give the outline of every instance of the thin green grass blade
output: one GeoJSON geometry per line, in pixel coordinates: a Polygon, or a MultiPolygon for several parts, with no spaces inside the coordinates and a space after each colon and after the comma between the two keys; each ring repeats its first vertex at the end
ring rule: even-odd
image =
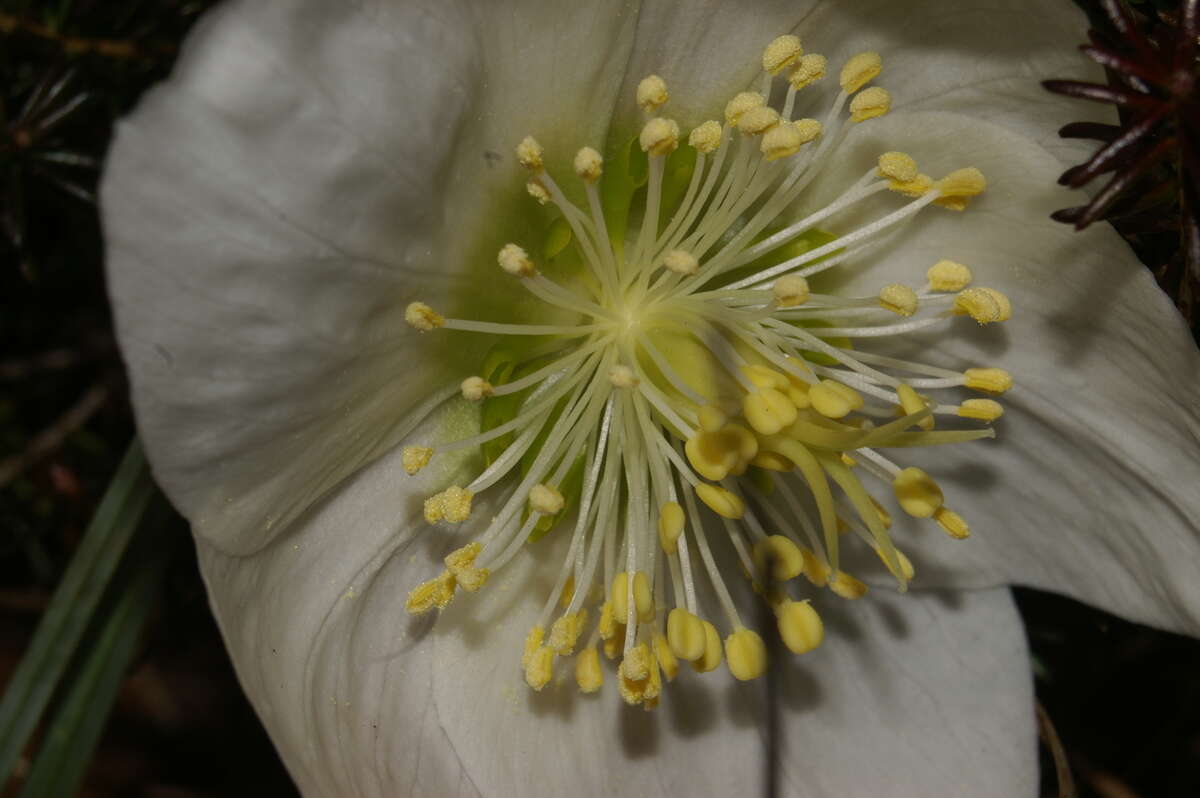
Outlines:
{"type": "Polygon", "coordinates": [[[111,600],[106,600],[85,640],[79,663],[65,679],[65,693],[49,723],[20,798],[66,798],[76,794],[116,699],[127,670],[139,647],[142,631],[160,592],[172,547],[178,539],[164,530],[161,521],[169,515],[169,507],[159,493],[154,509],[149,512],[125,563],[113,580],[111,600]]]}
{"type": "Polygon", "coordinates": [[[131,444],[42,618],[28,649],[17,668],[0,703],[0,785],[7,781],[15,763],[46,708],[104,594],[155,489],[140,443],[135,439],[131,444]]]}

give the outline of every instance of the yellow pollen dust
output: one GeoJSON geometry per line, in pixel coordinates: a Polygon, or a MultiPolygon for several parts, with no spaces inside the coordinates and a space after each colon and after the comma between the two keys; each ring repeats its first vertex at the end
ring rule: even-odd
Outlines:
{"type": "Polygon", "coordinates": [[[586,694],[614,680],[624,701],[650,710],[685,663],[701,674],[724,666],[738,681],[758,678],[768,667],[767,646],[739,605],[751,593],[773,612],[780,641],[797,655],[820,647],[825,632],[813,596],[862,597],[868,585],[847,571],[866,548],[879,557],[902,593],[915,578],[910,515],[960,540],[971,533],[928,472],[906,465],[911,448],[965,443],[995,436],[1003,407],[992,398],[967,398],[970,390],[997,398],[1013,387],[1013,375],[997,367],[947,367],[911,354],[914,333],[964,314],[983,325],[1010,319],[1012,304],[999,290],[973,285],[969,267],[940,259],[921,276],[892,272],[874,297],[844,291],[860,250],[874,247],[931,203],[960,211],[987,186],[979,169],[958,169],[934,181],[910,154],[845,135],[848,126],[889,112],[888,90],[871,84],[883,69],[878,53],[859,53],[838,74],[841,91],[797,93],[826,75],[828,62],[788,33],[767,44],[756,89],[728,98],[723,116],[692,128],[679,154],[680,126],[660,113],[670,97],[663,77],[650,74],[637,85],[641,181],[631,187],[625,161],[606,171],[601,151],[584,145],[559,176],[536,139],[528,135],[515,149],[527,190],[545,209],[524,200],[529,240],[504,244],[495,259],[525,300],[496,310],[500,318],[446,318],[421,301],[404,309],[408,326],[447,337],[438,355],[463,370],[437,392],[449,410],[477,426],[448,440],[402,447],[402,468],[414,476],[437,457],[471,465],[475,473],[427,498],[423,515],[445,547],[444,569],[410,590],[404,608],[414,614],[446,608],[458,593],[463,601],[546,536],[554,535],[566,553],[541,583],[551,585],[523,643],[519,673],[534,691],[569,678],[586,694]],[[838,188],[827,184],[828,163],[846,161],[865,169],[838,188]],[[459,342],[469,336],[492,347],[482,362],[459,363],[457,354],[482,350],[459,342]],[[823,193],[835,189],[820,209],[807,185],[819,174],[823,193]],[[844,154],[850,147],[873,146],[874,163],[844,154]],[[471,513],[476,491],[487,496],[488,513],[471,513]],[[822,273],[836,265],[838,278],[825,283],[822,273]],[[459,399],[482,403],[470,414],[459,399]]]}
{"type": "Polygon", "coordinates": [[[764,50],[762,58],[763,70],[775,76],[796,62],[803,54],[800,37],[789,34],[777,37],[764,50]]]}

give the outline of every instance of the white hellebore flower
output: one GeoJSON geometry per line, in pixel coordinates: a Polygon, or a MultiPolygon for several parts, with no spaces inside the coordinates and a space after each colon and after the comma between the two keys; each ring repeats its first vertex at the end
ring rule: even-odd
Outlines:
{"type": "Polygon", "coordinates": [[[244,686],[300,788],[309,795],[754,795],[772,768],[784,795],[1034,795],[1036,762],[1027,650],[1005,582],[1058,590],[1140,621],[1194,633],[1200,630],[1197,353],[1166,300],[1111,230],[1074,234],[1046,218],[1068,200],[1050,179],[1076,154],[1053,131],[1081,111],[1040,92],[1036,78],[1078,71],[1072,45],[1084,22],[1063,3],[822,2],[538,3],[532,2],[231,2],[201,22],[172,77],[121,126],[103,189],[112,296],[141,431],[159,481],[193,526],[214,609],[244,686]],[[766,762],[766,717],[775,717],[780,757],[766,762]],[[762,689],[770,658],[775,690],[762,689]]]}

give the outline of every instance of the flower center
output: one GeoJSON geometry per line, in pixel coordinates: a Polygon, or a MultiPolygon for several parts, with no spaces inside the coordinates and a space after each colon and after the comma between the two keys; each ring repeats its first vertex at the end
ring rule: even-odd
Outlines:
{"type": "Polygon", "coordinates": [[[570,513],[575,519],[567,552],[538,621],[527,635],[522,660],[525,679],[536,690],[550,682],[557,659],[575,655],[574,674],[581,691],[595,692],[605,679],[598,650],[617,660],[618,689],[627,702],[656,706],[664,679],[674,679],[683,660],[702,673],[726,663],[736,679],[755,679],[768,666],[764,640],[744,623],[727,581],[740,569],[775,614],[779,635],[791,652],[806,653],[823,640],[823,623],[804,591],[826,587],[844,599],[859,598],[867,586],[842,568],[842,547],[860,545],[878,555],[903,592],[914,576],[912,565],[891,539],[891,514],[867,487],[882,484],[905,514],[934,521],[953,538],[968,537],[967,522],[945,506],[942,491],[924,470],[898,465],[880,449],[953,444],[995,436],[991,428],[934,429],[938,416],[992,422],[1003,412],[991,398],[944,401],[934,394],[964,388],[998,395],[1011,387],[1011,376],[997,368],[944,369],[871,351],[861,346],[969,316],[981,324],[1007,320],[1012,310],[1003,293],[972,285],[968,267],[944,259],[931,265],[920,288],[890,283],[869,297],[817,293],[808,280],[827,270],[853,261],[930,203],[961,211],[984,187],[983,175],[968,167],[934,181],[903,153],[889,152],[830,204],[798,221],[780,225],[780,217],[836,153],[845,128],[888,112],[889,94],[868,84],[882,70],[878,54],[857,54],[840,71],[840,92],[821,120],[794,117],[800,90],[825,77],[826,58],[803,52],[796,36],[780,36],[765,49],[762,92],[741,92],[726,105],[724,123],[707,121],[688,134],[695,164],[682,198],[665,207],[664,173],[682,135],[675,121],[656,115],[669,98],[665,81],[652,75],[639,84],[636,100],[648,117],[638,141],[648,160],[645,206],[636,233],[611,237],[598,192],[604,160],[587,146],[573,160],[586,194],[586,208],[571,203],[544,166],[542,146],[529,136],[517,148],[518,161],[531,172],[528,192],[559,210],[588,273],[573,286],[547,279],[517,243],[500,250],[498,263],[562,322],[509,324],[446,318],[420,301],[409,306],[405,318],[420,332],[443,328],[542,341],[525,356],[490,357],[482,372],[435,396],[429,407],[458,393],[483,405],[481,433],[460,440],[404,448],[404,468],[413,475],[439,453],[480,445],[486,467],[466,486],[450,486],[424,503],[427,522],[457,524],[470,518],[473,496],[488,489],[500,493],[499,509],[478,538],[445,557],[446,570],[411,591],[406,608],[413,614],[447,606],[459,588],[472,592],[570,513]],[[848,208],[888,191],[900,198],[899,206],[857,229],[833,238],[818,227],[848,208]],[[775,80],[787,77],[779,109],[767,103],[775,80]]]}

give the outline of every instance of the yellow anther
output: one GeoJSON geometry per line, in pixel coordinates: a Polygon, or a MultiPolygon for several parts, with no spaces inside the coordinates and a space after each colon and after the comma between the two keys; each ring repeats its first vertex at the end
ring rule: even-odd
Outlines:
{"type": "Polygon", "coordinates": [[[791,34],[776,37],[764,50],[762,58],[763,69],[772,75],[776,75],[797,61],[802,56],[803,51],[799,37],[791,34]]]}
{"type": "Polygon", "coordinates": [[[665,254],[662,264],[666,269],[676,274],[687,276],[696,274],[699,269],[699,263],[696,257],[684,250],[674,249],[665,254]]]}
{"type": "Polygon", "coordinates": [[[582,609],[577,612],[565,614],[555,621],[551,628],[548,646],[561,656],[566,656],[572,653],[586,623],[588,614],[586,609],[582,609]]]}
{"type": "Polygon", "coordinates": [[[605,601],[601,607],[601,614],[598,626],[600,637],[604,640],[608,640],[614,637],[617,633],[617,629],[618,623],[614,611],[613,605],[611,601],[605,601]]]}
{"type": "Polygon", "coordinates": [[[774,388],[763,388],[746,395],[743,401],[743,414],[752,428],[761,435],[772,435],[795,422],[797,415],[797,408],[784,393],[774,388]]]}
{"type": "Polygon", "coordinates": [[[694,669],[699,672],[704,673],[714,670],[721,664],[723,658],[721,641],[718,633],[714,625],[708,621],[700,620],[703,626],[704,644],[702,654],[697,658],[691,661],[694,669]]]}
{"type": "Polygon", "coordinates": [[[573,575],[568,575],[559,597],[559,606],[565,609],[569,606],[574,595],[575,585],[575,581],[573,575]]]}
{"type": "Polygon", "coordinates": [[[983,192],[986,188],[986,180],[982,172],[973,166],[952,171],[936,183],[941,197],[973,197],[983,192]]]}
{"type": "Polygon", "coordinates": [[[901,284],[890,284],[883,287],[879,293],[879,304],[883,308],[905,317],[911,316],[916,312],[918,305],[918,298],[916,292],[911,287],[901,284]]]}
{"type": "Polygon", "coordinates": [[[811,386],[808,393],[812,408],[825,417],[835,419],[841,419],[851,412],[860,409],[864,403],[862,396],[852,388],[834,380],[824,379],[819,384],[811,386]]]}
{"type": "Polygon", "coordinates": [[[456,574],[461,570],[472,567],[475,560],[482,549],[480,542],[472,542],[452,552],[444,558],[444,562],[450,572],[456,574]]]}
{"type": "Polygon", "coordinates": [[[698,412],[698,419],[701,430],[705,432],[715,433],[725,426],[728,421],[728,417],[721,409],[714,405],[704,405],[698,412]]]}
{"type": "Polygon", "coordinates": [[[988,422],[995,421],[1003,415],[1003,406],[994,400],[982,398],[974,398],[963,401],[957,411],[957,416],[988,422]]]}
{"type": "Polygon", "coordinates": [[[934,180],[928,175],[924,174],[920,174],[911,181],[903,183],[892,181],[889,184],[888,189],[906,196],[916,198],[922,196],[930,191],[934,186],[934,180]]]}
{"type": "Polygon", "coordinates": [[[792,156],[797,153],[805,142],[799,129],[793,124],[789,122],[774,126],[764,135],[760,144],[760,150],[767,161],[773,161],[792,156]]]}
{"type": "Polygon", "coordinates": [[[661,681],[658,675],[658,665],[645,641],[637,644],[626,653],[618,669],[619,681],[619,690],[624,700],[632,705],[657,697],[661,690],[661,681]]]}
{"type": "Polygon", "coordinates": [[[678,661],[669,644],[668,640],[661,632],[653,637],[653,649],[659,666],[668,682],[673,681],[678,672],[679,666],[678,661]]]}
{"type": "Polygon", "coordinates": [[[653,156],[666,156],[677,148],[680,131],[678,125],[674,120],[663,118],[653,118],[646,123],[639,136],[639,142],[642,150],[653,156]]]}
{"type": "Polygon", "coordinates": [[[811,550],[805,547],[801,547],[801,552],[804,557],[804,575],[815,587],[823,587],[828,583],[830,572],[830,566],[811,550]]]}
{"type": "Polygon", "coordinates": [[[764,451],[760,451],[750,462],[751,465],[768,470],[773,471],[784,472],[791,471],[795,466],[791,460],[784,456],[774,452],[764,451]]]}
{"type": "MultiPolygon", "coordinates": [[[[900,410],[905,416],[924,411],[928,405],[928,401],[908,385],[902,383],[897,389],[900,410]]],[[[926,430],[932,430],[935,423],[932,416],[928,416],[917,423],[920,428],[926,430]]]]}
{"type": "Polygon", "coordinates": [[[710,154],[719,148],[723,135],[723,131],[720,123],[714,120],[708,120],[692,130],[687,143],[701,153],[710,154]]]}
{"type": "Polygon", "coordinates": [[[521,662],[523,667],[527,667],[537,650],[543,646],[545,631],[541,625],[534,625],[527,634],[524,644],[523,653],[521,662]]]}
{"type": "Polygon", "coordinates": [[[965,265],[948,260],[940,260],[927,270],[927,278],[933,290],[941,292],[957,292],[965,288],[971,283],[973,276],[970,269],[965,265]]]}
{"type": "Polygon", "coordinates": [[[843,451],[840,455],[840,460],[848,467],[852,468],[858,465],[858,461],[843,451]]]}
{"type": "Polygon", "coordinates": [[[769,106],[761,105],[747,110],[739,116],[736,124],[740,132],[747,135],[761,135],[777,126],[780,120],[779,112],[769,106]]]}
{"type": "Polygon", "coordinates": [[[514,243],[508,243],[500,250],[497,257],[498,264],[508,274],[519,277],[530,277],[537,273],[536,268],[525,249],[514,243]]]}
{"type": "Polygon", "coordinates": [[[642,79],[638,85],[636,95],[637,104],[645,113],[651,113],[666,103],[670,99],[666,83],[660,76],[652,74],[642,79]]]}
{"type": "Polygon", "coordinates": [[[738,464],[740,459],[732,437],[721,432],[703,432],[689,439],[685,444],[685,453],[690,464],[703,478],[714,480],[724,479],[738,464]]]}
{"type": "Polygon", "coordinates": [[[879,157],[877,170],[880,175],[898,183],[909,183],[918,177],[919,171],[915,160],[905,152],[885,152],[879,157]]]}
{"type": "Polygon", "coordinates": [[[964,386],[970,389],[982,391],[994,394],[1001,394],[1011,389],[1013,385],[1013,379],[1010,373],[1002,369],[990,367],[988,368],[969,368],[964,373],[964,386]]]}
{"type": "Polygon", "coordinates": [[[776,534],[760,540],[754,545],[754,558],[756,567],[760,573],[764,573],[775,581],[786,581],[803,573],[805,562],[803,554],[798,546],[787,537],[776,534]]]}
{"type": "Polygon", "coordinates": [[[588,647],[577,656],[575,666],[575,678],[580,691],[584,693],[594,693],[601,689],[604,679],[598,652],[595,647],[588,647]]]}
{"type": "Polygon", "coordinates": [[[518,145],[516,149],[516,155],[520,165],[535,172],[540,171],[544,168],[543,156],[544,151],[541,145],[531,136],[526,136],[518,145]]]}
{"type": "Polygon", "coordinates": [[[459,486],[452,486],[428,499],[424,502],[424,518],[429,523],[435,523],[443,520],[450,523],[460,523],[470,516],[473,493],[459,486]]]}
{"type": "Polygon", "coordinates": [[[474,592],[480,589],[486,582],[490,574],[490,570],[486,568],[478,569],[473,567],[464,569],[456,575],[456,580],[459,585],[469,592],[474,592]]]}
{"type": "Polygon", "coordinates": [[[872,497],[868,496],[870,502],[874,508],[879,518],[881,523],[885,529],[889,529],[892,525],[893,522],[890,513],[877,500],[872,497]]]}
{"type": "Polygon", "coordinates": [[[758,388],[765,388],[786,389],[789,385],[789,381],[785,375],[769,367],[759,364],[746,364],[741,367],[742,373],[758,388]]]}
{"type": "Polygon", "coordinates": [[[544,484],[537,484],[529,492],[529,506],[532,511],[546,515],[554,515],[562,511],[565,501],[561,493],[554,487],[544,484]]]}
{"type": "Polygon", "coordinates": [[[792,87],[798,91],[824,78],[826,74],[827,60],[823,55],[813,53],[802,56],[796,64],[795,68],[790,73],[788,79],[792,87]]]}
{"type": "Polygon", "coordinates": [[[867,83],[879,75],[882,70],[882,63],[879,54],[875,52],[863,52],[851,57],[843,67],[840,74],[839,81],[841,87],[846,93],[851,94],[858,91],[867,83]]]}
{"type": "MultiPolygon", "coordinates": [[[[648,578],[644,572],[636,571],[633,578],[633,592],[637,621],[648,622],[653,620],[654,606],[648,578]]],[[[628,617],[629,608],[627,603],[628,595],[628,581],[626,572],[619,572],[614,578],[611,591],[611,603],[614,622],[624,623],[628,617]]]]}
{"type": "Polygon", "coordinates": [[[870,87],[855,95],[849,104],[850,122],[858,123],[887,114],[891,107],[891,95],[885,89],[878,87],[870,87]]]}
{"type": "Polygon", "coordinates": [[[526,684],[536,691],[539,691],[547,685],[553,676],[554,651],[545,645],[533,651],[524,667],[526,684]]]}
{"type": "Polygon", "coordinates": [[[551,201],[552,198],[547,188],[538,179],[534,179],[527,182],[526,189],[529,195],[539,202],[539,204],[544,205],[551,201]]]}
{"type": "Polygon", "coordinates": [[[766,99],[762,94],[755,92],[741,92],[727,103],[725,110],[725,117],[728,124],[736,125],[740,119],[742,115],[754,108],[766,106],[766,99]]]}
{"type": "Polygon", "coordinates": [[[636,387],[640,382],[632,368],[622,364],[617,364],[610,369],[608,375],[610,383],[615,387],[623,389],[631,389],[636,387]]]}
{"type": "Polygon", "coordinates": [[[406,307],[405,320],[408,324],[419,331],[426,332],[443,326],[445,319],[428,305],[422,302],[413,302],[406,307]]]}
{"type": "Polygon", "coordinates": [[[823,640],[824,632],[823,622],[808,600],[799,602],[787,599],[776,608],[779,634],[784,643],[791,652],[798,654],[806,653],[818,647],[823,640]]]}
{"type": "Polygon", "coordinates": [[[698,498],[718,515],[733,520],[740,519],[744,515],[745,507],[742,499],[724,488],[706,483],[701,483],[694,488],[698,498]]]}
{"type": "Polygon", "coordinates": [[[685,523],[685,514],[679,503],[670,500],[661,507],[658,522],[658,532],[661,548],[667,555],[674,555],[677,551],[679,538],[683,531],[685,523]]]}
{"type": "Polygon", "coordinates": [[[808,118],[804,118],[791,123],[800,136],[802,144],[810,142],[814,140],[820,136],[823,130],[822,124],[817,120],[808,118]]]}
{"type": "Polygon", "coordinates": [[[430,447],[420,446],[406,446],[402,451],[402,461],[404,469],[408,475],[414,475],[430,462],[435,451],[430,447]]]}
{"type": "Polygon", "coordinates": [[[678,658],[689,661],[694,661],[704,655],[705,637],[704,621],[683,608],[675,608],[669,613],[667,619],[667,638],[673,652],[678,658]]]}
{"type": "Polygon", "coordinates": [[[765,644],[759,635],[751,629],[741,628],[730,634],[725,641],[726,657],[731,674],[740,681],[747,681],[760,677],[766,670],[768,659],[765,644]]]}
{"type": "Polygon", "coordinates": [[[448,572],[444,571],[438,576],[419,585],[408,594],[405,607],[407,612],[414,615],[423,613],[435,607],[441,609],[447,606],[454,596],[456,584],[454,576],[448,572]]]}
{"type": "Polygon", "coordinates": [[[901,551],[895,550],[895,555],[901,571],[898,573],[888,564],[883,552],[882,548],[876,545],[872,547],[880,559],[891,574],[898,579],[902,579],[905,581],[910,581],[914,578],[915,570],[910,559],[901,551]]]}
{"type": "Polygon", "coordinates": [[[943,494],[936,482],[922,469],[915,467],[907,467],[893,478],[893,490],[902,509],[911,516],[919,518],[930,518],[943,504],[943,494]]]}
{"type": "Polygon", "coordinates": [[[949,536],[956,539],[966,539],[970,534],[970,530],[966,521],[957,513],[945,507],[941,507],[934,514],[934,519],[949,536]]]}
{"type": "Polygon", "coordinates": [[[478,401],[482,399],[493,395],[494,389],[491,383],[477,376],[467,377],[460,385],[462,397],[470,401],[478,401]]]}
{"type": "Polygon", "coordinates": [[[861,598],[868,590],[867,585],[855,577],[843,571],[839,570],[833,579],[829,581],[829,587],[835,594],[843,598],[851,600],[861,598]]]}
{"type": "Polygon", "coordinates": [[[588,183],[595,183],[603,173],[603,158],[598,151],[590,147],[583,147],[576,153],[573,163],[573,167],[577,176],[588,183]]]}
{"type": "Polygon", "coordinates": [[[956,295],[954,303],[954,312],[959,315],[969,315],[981,325],[985,324],[1005,321],[1011,317],[1011,305],[1007,297],[1003,293],[991,288],[979,286],[965,288],[956,295]]]}
{"type": "Polygon", "coordinates": [[[610,638],[603,641],[602,645],[605,656],[610,660],[614,660],[622,653],[623,647],[623,640],[625,632],[623,625],[619,625],[618,634],[610,638]]]}

